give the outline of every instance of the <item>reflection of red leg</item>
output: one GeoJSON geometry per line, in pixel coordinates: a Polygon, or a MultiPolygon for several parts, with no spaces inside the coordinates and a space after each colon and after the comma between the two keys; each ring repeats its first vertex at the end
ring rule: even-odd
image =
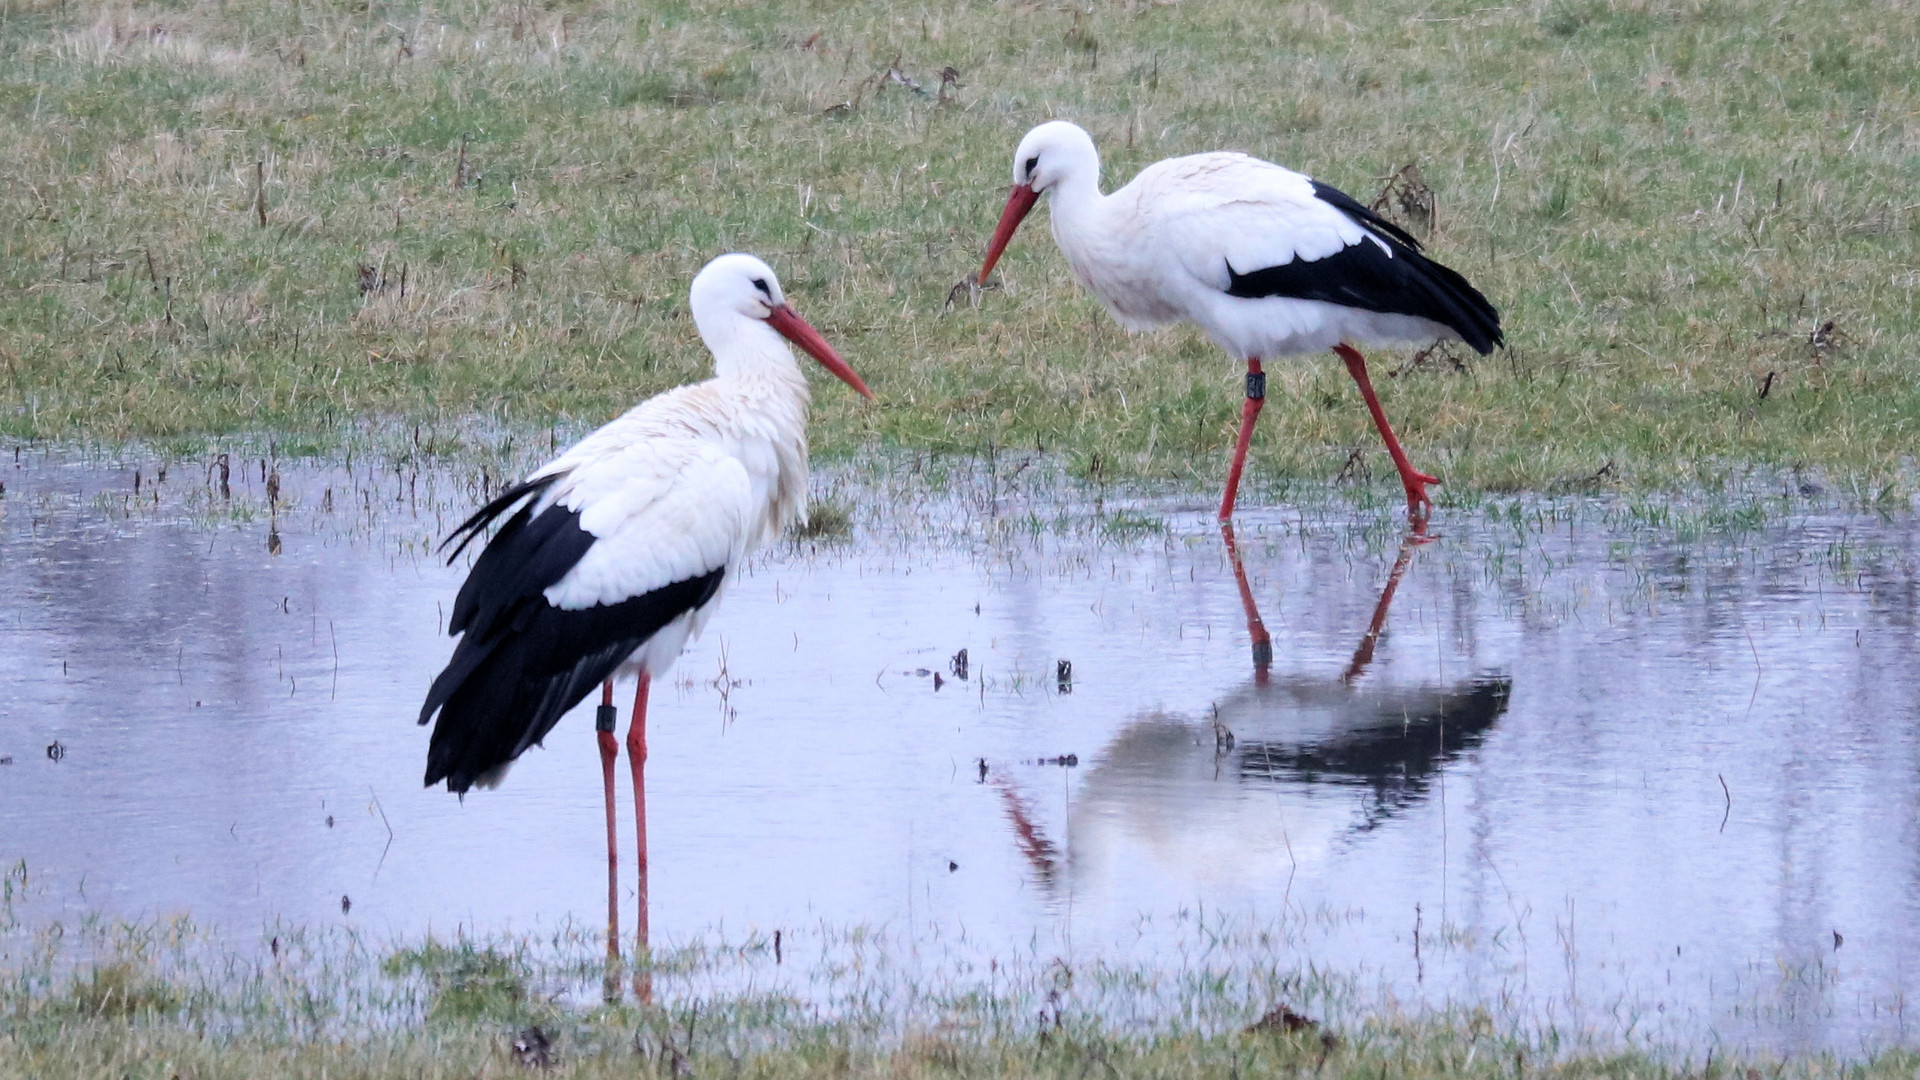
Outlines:
{"type": "Polygon", "coordinates": [[[618,742],[612,734],[617,712],[612,702],[613,685],[611,679],[603,682],[603,698],[596,717],[596,735],[602,765],[607,839],[608,879],[608,925],[607,950],[609,959],[617,961],[619,957],[619,930],[617,874],[617,839],[614,780],[615,760],[618,754],[618,742]]]}
{"type": "Polygon", "coordinates": [[[1016,844],[1034,870],[1039,881],[1044,888],[1051,888],[1057,875],[1059,852],[1052,842],[1047,839],[1036,822],[1027,804],[1013,784],[1005,779],[995,777],[994,784],[1003,798],[1004,808],[1014,832],[1016,844]]]}
{"type": "Polygon", "coordinates": [[[1231,518],[1244,465],[1254,427],[1264,403],[1265,378],[1258,358],[1248,359],[1247,395],[1243,405],[1242,417],[1219,517],[1224,522],[1231,518]]]}
{"type": "Polygon", "coordinates": [[[644,1004],[652,1000],[651,961],[649,946],[649,873],[644,772],[648,754],[646,741],[647,705],[651,675],[643,670],[639,675],[630,725],[626,739],[634,790],[637,837],[637,858],[638,904],[636,920],[634,991],[636,998],[644,1004]]]}
{"type": "Polygon", "coordinates": [[[1234,572],[1250,635],[1256,683],[1266,683],[1272,660],[1272,649],[1270,637],[1259,614],[1237,546],[1232,524],[1224,519],[1219,525],[1234,572]]]}
{"type": "Polygon", "coordinates": [[[1348,667],[1341,677],[1341,682],[1350,682],[1362,675],[1373,659],[1376,643],[1383,631],[1388,612],[1398,586],[1409,564],[1413,551],[1432,540],[1426,534],[1425,521],[1416,521],[1412,530],[1404,539],[1376,605],[1368,629],[1355,651],[1348,667]]]}
{"type": "Polygon", "coordinates": [[[1413,468],[1391,428],[1372,388],[1363,357],[1358,351],[1343,343],[1335,346],[1334,351],[1343,359],[1351,376],[1357,384],[1379,432],[1402,480],[1408,500],[1409,517],[1418,520],[1425,519],[1433,506],[1424,485],[1441,483],[1439,478],[1419,472],[1413,468]]]}

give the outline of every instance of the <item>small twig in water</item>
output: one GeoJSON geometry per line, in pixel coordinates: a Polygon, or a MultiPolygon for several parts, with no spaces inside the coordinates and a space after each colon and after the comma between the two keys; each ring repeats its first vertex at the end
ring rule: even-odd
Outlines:
{"type": "Polygon", "coordinates": [[[376,880],[393,843],[394,839],[394,833],[381,805],[376,792],[370,787],[370,793],[374,807],[381,818],[388,835],[388,839],[376,868],[375,878],[376,880]]]}
{"type": "Polygon", "coordinates": [[[1365,459],[1364,449],[1354,448],[1334,477],[1334,484],[1365,483],[1371,480],[1371,471],[1365,459]]]}
{"type": "Polygon", "coordinates": [[[1421,953],[1421,938],[1423,913],[1421,904],[1416,903],[1416,919],[1413,934],[1413,947],[1416,964],[1416,979],[1419,983],[1424,981],[1424,966],[1421,953]]]}
{"type": "Polygon", "coordinates": [[[943,306],[943,312],[954,307],[961,295],[967,296],[972,307],[978,308],[982,292],[1000,289],[1002,284],[995,279],[980,283],[974,275],[970,274],[950,289],[946,302],[943,306]]]}

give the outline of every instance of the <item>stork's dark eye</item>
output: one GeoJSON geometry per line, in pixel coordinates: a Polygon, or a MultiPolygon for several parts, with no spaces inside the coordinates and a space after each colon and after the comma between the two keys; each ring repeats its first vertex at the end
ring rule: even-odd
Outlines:
{"type": "Polygon", "coordinates": [[[755,278],[752,283],[761,293],[771,299],[771,293],[769,284],[767,280],[763,278],[755,278]]]}
{"type": "Polygon", "coordinates": [[[1030,183],[1033,178],[1040,159],[1038,155],[1029,158],[1025,163],[1025,173],[1030,183]]]}

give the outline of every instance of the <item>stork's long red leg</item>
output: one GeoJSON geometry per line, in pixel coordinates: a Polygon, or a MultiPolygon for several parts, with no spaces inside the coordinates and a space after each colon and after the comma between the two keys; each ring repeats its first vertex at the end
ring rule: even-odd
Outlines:
{"type": "Polygon", "coordinates": [[[1244,465],[1255,423],[1264,404],[1265,380],[1260,360],[1256,358],[1249,358],[1245,400],[1234,453],[1218,519],[1224,522],[1231,518],[1244,465]]]}
{"type": "Polygon", "coordinates": [[[1413,468],[1390,426],[1373,390],[1362,354],[1343,343],[1334,347],[1334,351],[1342,358],[1351,376],[1357,384],[1379,432],[1398,471],[1407,495],[1409,516],[1415,520],[1423,520],[1431,510],[1432,503],[1425,489],[1425,484],[1441,482],[1439,478],[1419,472],[1413,468]]]}
{"type": "Polygon", "coordinates": [[[1224,519],[1219,525],[1234,572],[1249,630],[1256,683],[1263,684],[1267,682],[1273,654],[1270,637],[1261,618],[1238,550],[1232,524],[1224,519]]]}
{"type": "Polygon", "coordinates": [[[650,674],[643,670],[639,675],[630,724],[626,739],[634,792],[637,839],[637,878],[638,888],[634,980],[634,994],[642,1003],[652,1001],[651,960],[649,946],[649,875],[645,785],[647,705],[650,686],[650,674]]]}
{"type": "MultiPolygon", "coordinates": [[[[617,867],[617,838],[614,775],[618,744],[613,732],[618,713],[612,702],[613,682],[607,679],[603,684],[602,702],[596,713],[596,735],[602,764],[607,836],[608,882],[608,921],[607,948],[609,961],[619,960],[619,933],[617,867]]],[[[610,983],[607,989],[614,994],[614,984],[610,983]]]]}

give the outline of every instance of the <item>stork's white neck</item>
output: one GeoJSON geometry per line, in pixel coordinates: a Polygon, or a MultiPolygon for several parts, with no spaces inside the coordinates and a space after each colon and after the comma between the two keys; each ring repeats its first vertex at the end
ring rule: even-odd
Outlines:
{"type": "Polygon", "coordinates": [[[1098,162],[1095,158],[1090,168],[1073,170],[1047,189],[1050,213],[1057,231],[1064,227],[1077,234],[1092,227],[1108,197],[1100,191],[1098,180],[1098,162]]]}
{"type": "Polygon", "coordinates": [[[745,548],[752,551],[781,532],[804,511],[808,479],[806,425],[812,397],[804,374],[788,342],[764,320],[731,311],[696,313],[702,338],[714,357],[715,379],[707,383],[728,406],[715,411],[714,418],[728,445],[728,452],[745,464],[761,513],[753,524],[745,548]]]}
{"type": "Polygon", "coordinates": [[[1053,174],[1052,182],[1043,189],[1049,203],[1050,226],[1057,244],[1078,273],[1108,231],[1103,220],[1110,199],[1100,189],[1100,157],[1090,138],[1078,129],[1069,129],[1069,135],[1043,151],[1043,170],[1053,174]]]}
{"type": "Polygon", "coordinates": [[[715,376],[723,380],[768,380],[784,386],[798,385],[804,395],[805,380],[794,354],[786,341],[764,320],[729,312],[718,317],[697,320],[701,337],[713,356],[715,376]]]}

